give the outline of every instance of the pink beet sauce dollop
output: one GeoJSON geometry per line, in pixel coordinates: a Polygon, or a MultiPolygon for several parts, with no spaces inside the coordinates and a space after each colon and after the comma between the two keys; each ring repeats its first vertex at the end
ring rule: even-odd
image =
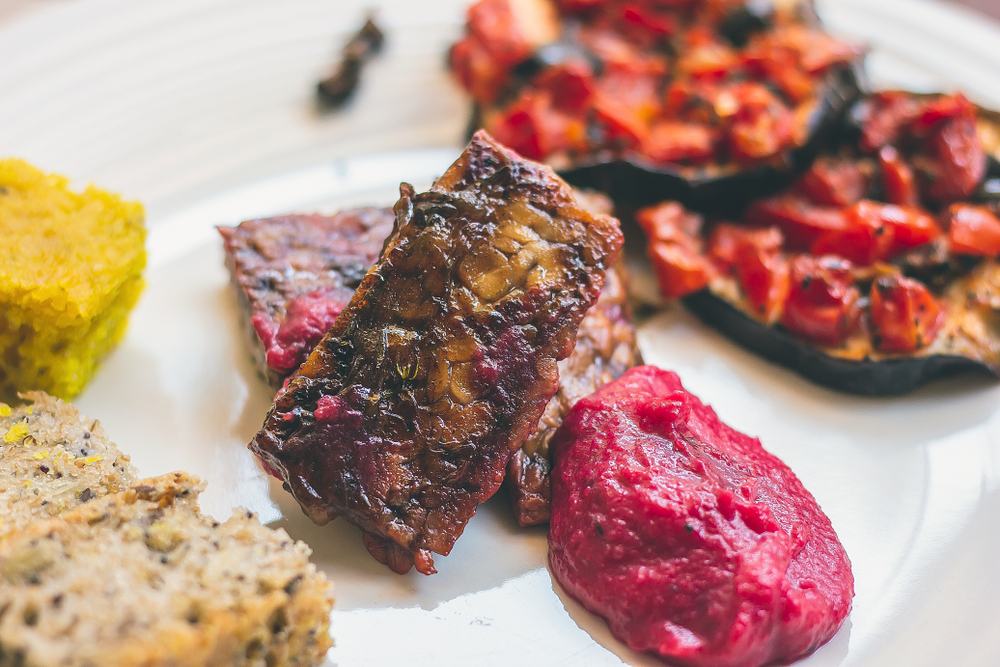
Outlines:
{"type": "Polygon", "coordinates": [[[549,537],[551,567],[562,586],[588,609],[606,618],[614,635],[634,650],[653,652],[671,664],[702,667],[748,667],[791,662],[810,653],[833,637],[850,612],[854,584],[850,562],[826,515],[790,469],[753,439],[723,424],[712,409],[684,390],[676,374],[647,366],[634,368],[573,407],[553,441],[552,515],[549,537]]]}

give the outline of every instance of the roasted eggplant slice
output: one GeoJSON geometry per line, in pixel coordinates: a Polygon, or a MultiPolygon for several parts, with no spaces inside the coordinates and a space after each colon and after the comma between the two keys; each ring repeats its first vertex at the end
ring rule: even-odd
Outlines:
{"type": "Polygon", "coordinates": [[[377,264],[367,274],[349,304],[276,401],[250,447],[267,468],[281,476],[308,516],[319,524],[341,515],[363,529],[365,545],[374,557],[402,574],[414,566],[425,575],[435,572],[431,552],[447,555],[479,504],[499,488],[509,459],[535,429],[544,409],[558,388],[557,362],[571,353],[579,324],[598,297],[608,269],[618,256],[623,239],[616,219],[588,212],[550,168],[530,162],[497,144],[487,134],[478,132],[460,158],[426,193],[417,194],[405,183],[395,208],[396,224],[377,264]]]}
{"type": "Polygon", "coordinates": [[[669,198],[697,210],[727,215],[739,210],[753,198],[775,193],[786,187],[810,165],[822,148],[838,130],[844,114],[860,93],[862,77],[860,64],[833,67],[820,84],[815,107],[805,124],[805,141],[766,161],[750,165],[733,162],[705,166],[659,164],[639,155],[614,156],[609,154],[582,159],[564,165],[556,162],[559,173],[575,187],[595,189],[607,193],[617,202],[627,202],[636,206],[646,206],[669,198]]]}
{"type": "Polygon", "coordinates": [[[809,3],[784,3],[779,7],[758,8],[756,3],[661,3],[650,7],[619,1],[558,4],[562,22],[557,41],[528,48],[530,41],[519,21],[482,23],[487,7],[495,16],[519,16],[521,5],[552,5],[542,0],[482,0],[470,9],[467,35],[452,49],[450,60],[453,71],[475,100],[473,127],[484,127],[503,143],[529,157],[545,161],[576,186],[603,190],[621,203],[645,205],[668,197],[703,210],[723,203],[731,209],[755,195],[777,191],[811,162],[822,142],[860,92],[862,51],[824,34],[809,3]]]}
{"type": "Polygon", "coordinates": [[[994,192],[1000,164],[995,159],[996,115],[971,104],[961,95],[922,95],[887,90],[860,101],[840,136],[792,187],[776,196],[751,202],[736,224],[716,219],[705,220],[672,202],[644,209],[636,215],[649,240],[649,252],[665,295],[681,298],[700,317],[751,350],[794,369],[814,381],[844,391],[874,395],[904,393],[934,377],[977,369],[996,376],[1000,373],[1000,270],[1000,199],[994,192]]]}
{"type": "Polygon", "coordinates": [[[930,380],[965,373],[1000,376],[1000,267],[991,260],[966,277],[953,283],[946,293],[947,315],[944,327],[931,345],[909,354],[883,354],[860,345],[856,350],[822,347],[796,337],[780,326],[769,326],[749,313],[747,308],[734,305],[732,290],[706,288],[683,298],[684,305],[699,317],[735,342],[757,354],[791,369],[818,384],[848,393],[877,396],[905,394],[930,380]]]}

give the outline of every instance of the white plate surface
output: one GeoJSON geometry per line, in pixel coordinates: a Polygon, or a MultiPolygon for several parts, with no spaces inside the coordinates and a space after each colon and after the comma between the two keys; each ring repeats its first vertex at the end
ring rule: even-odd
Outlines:
{"type": "MultiPolygon", "coordinates": [[[[368,557],[354,528],[340,521],[319,529],[255,465],[245,447],[269,404],[269,392],[251,365],[213,226],[283,211],[328,211],[361,203],[390,204],[401,179],[425,186],[457,153],[465,122],[465,104],[441,66],[444,50],[460,29],[463,1],[384,0],[377,5],[390,40],[386,53],[368,69],[357,98],[343,114],[322,115],[314,107],[311,88],[370,3],[357,0],[86,0],[40,10],[0,29],[0,151],[146,201],[151,232],[148,283],[123,341],[77,403],[103,424],[147,476],[183,468],[209,479],[205,508],[221,518],[237,505],[247,506],[312,546],[316,561],[338,584],[331,665],[574,665],[661,664],[623,649],[599,622],[559,592],[545,567],[545,529],[519,530],[499,496],[484,505],[450,556],[437,558],[438,576],[394,575],[368,557]]],[[[853,560],[857,592],[850,621],[831,643],[800,664],[878,666],[1000,665],[1000,386],[975,379],[941,382],[899,399],[862,399],[829,392],[755,358],[675,308],[651,320],[640,331],[647,361],[678,371],[688,388],[713,405],[727,423],[756,436],[792,467],[826,510],[853,560]]],[[[1000,108],[1000,29],[974,14],[927,0],[826,0],[819,7],[834,31],[872,43],[871,72],[877,83],[928,90],[960,88],[977,101],[1000,108]]]]}

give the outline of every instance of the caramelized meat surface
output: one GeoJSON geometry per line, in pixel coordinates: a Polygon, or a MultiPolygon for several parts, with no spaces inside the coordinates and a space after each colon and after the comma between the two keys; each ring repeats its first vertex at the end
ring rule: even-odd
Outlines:
{"type": "Polygon", "coordinates": [[[604,385],[618,378],[630,368],[642,363],[627,297],[626,279],[623,266],[619,263],[607,273],[607,279],[598,301],[587,313],[578,330],[576,346],[572,354],[558,364],[560,385],[556,394],[547,405],[535,431],[520,450],[512,455],[505,480],[509,489],[513,511],[520,525],[527,526],[545,523],[550,519],[550,477],[552,462],[549,442],[566,414],[578,401],[604,385]]]}
{"type": "Polygon", "coordinates": [[[396,224],[378,263],[364,279],[345,310],[280,395],[250,446],[266,466],[281,475],[306,513],[319,524],[341,515],[362,528],[371,555],[398,572],[435,572],[431,552],[447,555],[479,504],[499,488],[509,458],[535,430],[543,410],[558,388],[557,362],[571,353],[581,319],[596,299],[623,243],[615,219],[590,213],[576,201],[570,188],[546,167],[522,159],[478,132],[460,158],[426,193],[417,194],[405,183],[395,208],[396,224]]]}
{"type": "Polygon", "coordinates": [[[289,215],[245,221],[236,227],[218,227],[224,241],[227,264],[251,333],[255,358],[261,371],[275,390],[280,389],[285,378],[300,366],[350,300],[361,280],[377,259],[395,219],[391,210],[384,208],[360,208],[339,213],[333,216],[311,215],[289,215]]]}

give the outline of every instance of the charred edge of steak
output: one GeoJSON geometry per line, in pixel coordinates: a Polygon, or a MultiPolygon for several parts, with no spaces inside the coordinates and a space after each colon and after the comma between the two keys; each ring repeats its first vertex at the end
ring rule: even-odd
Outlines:
{"type": "Polygon", "coordinates": [[[424,574],[434,573],[431,551],[447,555],[479,503],[497,491],[510,456],[536,428],[539,417],[558,387],[557,361],[571,354],[580,320],[598,297],[608,267],[615,261],[623,241],[616,220],[587,212],[577,203],[570,188],[547,167],[524,160],[479,132],[459,159],[426,193],[417,194],[405,183],[395,210],[397,223],[378,263],[365,277],[347,308],[278,398],[250,447],[265,463],[281,473],[306,513],[319,523],[341,514],[370,534],[365,540],[374,556],[401,572],[411,559],[424,574]]]}
{"type": "MultiPolygon", "coordinates": [[[[285,329],[296,327],[296,321],[289,322],[289,308],[295,309],[297,301],[314,295],[309,304],[314,307],[325,301],[338,305],[333,310],[339,311],[348,303],[361,280],[377,259],[394,222],[394,213],[388,208],[358,208],[331,215],[289,215],[245,221],[236,227],[218,227],[225,243],[226,263],[239,296],[242,318],[250,336],[251,348],[258,369],[273,388],[279,390],[287,376],[300,365],[325,331],[303,331],[303,326],[286,334],[285,329]],[[268,349],[275,346],[276,352],[285,347],[285,363],[268,363],[268,349]]],[[[314,321],[306,323],[314,329],[318,323],[314,321]]]]}
{"type": "Polygon", "coordinates": [[[643,364],[628,301],[625,269],[621,261],[607,273],[607,279],[598,301],[587,313],[578,330],[576,346],[572,354],[558,364],[560,383],[558,392],[548,403],[536,430],[510,460],[505,478],[515,516],[521,527],[546,523],[550,516],[550,475],[552,464],[549,442],[568,411],[581,399],[605,384],[618,378],[631,367],[643,364]]]}

